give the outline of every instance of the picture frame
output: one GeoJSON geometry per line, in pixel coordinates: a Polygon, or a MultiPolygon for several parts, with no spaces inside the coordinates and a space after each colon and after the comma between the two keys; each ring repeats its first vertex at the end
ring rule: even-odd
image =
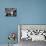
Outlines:
{"type": "Polygon", "coordinates": [[[5,8],[5,16],[17,16],[17,9],[15,8],[5,8]]]}

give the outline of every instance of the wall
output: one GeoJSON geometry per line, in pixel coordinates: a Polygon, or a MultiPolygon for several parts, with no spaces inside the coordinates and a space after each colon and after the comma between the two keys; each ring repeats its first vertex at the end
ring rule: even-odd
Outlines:
{"type": "Polygon", "coordinates": [[[7,37],[10,31],[11,32],[17,32],[17,24],[46,24],[46,0],[0,0],[0,44],[4,44],[9,42],[8,41],[7,37]],[[6,7],[11,8],[12,7],[17,8],[17,16],[15,17],[5,17],[5,13],[4,10],[6,7]]]}

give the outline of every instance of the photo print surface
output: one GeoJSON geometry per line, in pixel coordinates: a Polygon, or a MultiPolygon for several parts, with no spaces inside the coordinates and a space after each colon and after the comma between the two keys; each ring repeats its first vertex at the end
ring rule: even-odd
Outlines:
{"type": "Polygon", "coordinates": [[[6,12],[5,16],[16,16],[17,15],[16,12],[17,14],[17,9],[15,8],[5,8],[5,14],[6,12]]]}

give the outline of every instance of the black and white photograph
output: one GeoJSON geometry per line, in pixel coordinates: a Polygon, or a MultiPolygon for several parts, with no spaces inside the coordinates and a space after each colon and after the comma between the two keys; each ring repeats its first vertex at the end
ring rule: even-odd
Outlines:
{"type": "Polygon", "coordinates": [[[17,15],[17,11],[16,8],[5,8],[5,11],[6,15],[4,16],[16,16],[17,15]]]}

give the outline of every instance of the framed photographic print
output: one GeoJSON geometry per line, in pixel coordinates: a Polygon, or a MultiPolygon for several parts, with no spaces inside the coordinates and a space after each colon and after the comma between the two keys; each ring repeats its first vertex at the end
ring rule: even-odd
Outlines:
{"type": "Polygon", "coordinates": [[[5,8],[5,14],[6,12],[5,16],[16,16],[17,14],[17,9],[15,8],[5,8]]]}
{"type": "Polygon", "coordinates": [[[19,37],[20,35],[19,39],[21,39],[19,41],[23,40],[27,40],[36,41],[46,41],[46,25],[44,24],[39,25],[41,24],[34,24],[36,25],[32,24],[21,24],[17,26],[19,27],[18,28],[19,32],[17,33],[21,32],[20,33],[19,37]]]}

